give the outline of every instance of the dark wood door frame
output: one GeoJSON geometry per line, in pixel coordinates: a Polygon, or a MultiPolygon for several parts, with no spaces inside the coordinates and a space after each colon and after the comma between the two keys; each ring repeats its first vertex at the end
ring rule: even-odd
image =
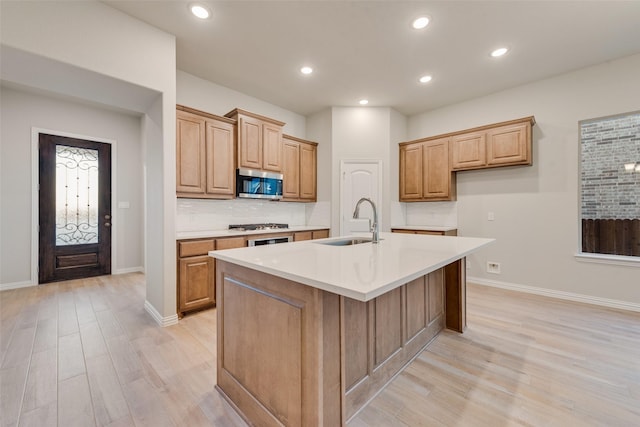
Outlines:
{"type": "Polygon", "coordinates": [[[65,136],[54,135],[46,133],[39,133],[38,138],[39,153],[38,158],[39,183],[38,200],[38,283],[41,283],[102,275],[111,273],[112,238],[111,197],[111,144],[65,136]],[[98,243],[56,246],[55,230],[56,226],[55,213],[56,199],[55,177],[56,169],[56,144],[97,150],[99,154],[99,166],[98,235],[98,243]]]}

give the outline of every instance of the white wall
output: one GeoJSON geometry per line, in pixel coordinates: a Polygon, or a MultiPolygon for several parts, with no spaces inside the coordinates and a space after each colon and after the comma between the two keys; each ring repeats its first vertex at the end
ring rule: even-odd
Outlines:
{"type": "Polygon", "coordinates": [[[409,121],[409,137],[413,139],[531,115],[535,116],[537,122],[533,134],[533,166],[492,169],[457,173],[459,235],[497,238],[496,242],[471,258],[470,276],[481,281],[536,288],[560,295],[564,293],[582,295],[597,301],[615,300],[640,305],[640,270],[636,267],[587,263],[576,260],[574,256],[578,249],[579,223],[578,201],[579,183],[578,170],[579,154],[578,121],[591,118],[638,110],[640,95],[640,55],[635,55],[480,98],[411,117],[409,121]],[[498,275],[485,273],[487,260],[501,262],[502,273],[498,275]],[[487,221],[487,212],[495,212],[495,221],[487,221]]]}
{"type": "Polygon", "coordinates": [[[248,95],[197,77],[178,69],[176,86],[177,94],[177,103],[186,106],[221,116],[236,108],[238,108],[268,117],[285,123],[283,131],[287,134],[301,138],[305,138],[306,131],[305,126],[306,120],[304,116],[279,107],[248,95]]]}
{"type": "Polygon", "coordinates": [[[117,258],[112,260],[112,270],[115,274],[119,271],[142,270],[143,262],[143,215],[140,127],[140,117],[62,99],[1,87],[0,94],[1,139],[0,144],[2,209],[0,229],[2,251],[0,285],[28,282],[31,278],[31,242],[32,236],[31,211],[32,177],[31,162],[32,156],[31,127],[98,138],[115,140],[115,193],[118,199],[114,201],[112,212],[114,219],[114,239],[117,258]],[[129,209],[118,209],[117,201],[126,201],[131,204],[129,209]]]}
{"type": "Polygon", "coordinates": [[[399,148],[398,143],[407,141],[407,129],[408,121],[407,117],[390,108],[389,168],[389,197],[390,219],[389,224],[392,226],[406,224],[406,203],[399,203],[399,148]]]}
{"type": "Polygon", "coordinates": [[[317,150],[317,203],[307,204],[306,208],[307,224],[329,226],[331,225],[332,173],[331,167],[332,163],[332,110],[328,108],[319,112],[307,117],[307,138],[318,143],[317,150]]]}
{"type": "MultiPolygon", "coordinates": [[[[147,289],[147,309],[161,324],[176,321],[175,208],[175,116],[176,90],[175,37],[130,17],[99,2],[76,2],[54,1],[43,2],[3,1],[1,5],[1,46],[19,50],[40,58],[52,59],[84,71],[82,82],[87,89],[76,95],[95,102],[111,102],[121,108],[128,102],[131,110],[143,113],[143,132],[146,196],[146,236],[157,238],[153,246],[154,251],[146,253],[147,289]],[[126,98],[126,91],[115,91],[123,99],[115,100],[104,92],[119,82],[128,88],[134,85],[159,93],[152,104],[140,102],[126,98]],[[103,85],[106,76],[111,79],[111,85],[103,85]],[[147,111],[140,111],[140,105],[146,105],[147,111]]],[[[48,86],[38,88],[55,92],[62,92],[70,84],[59,79],[46,78],[47,68],[25,68],[24,76],[40,73],[46,77],[32,79],[48,86]]]]}

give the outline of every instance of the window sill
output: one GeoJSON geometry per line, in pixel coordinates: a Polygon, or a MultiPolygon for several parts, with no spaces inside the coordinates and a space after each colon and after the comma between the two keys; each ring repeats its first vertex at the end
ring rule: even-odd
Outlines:
{"type": "Polygon", "coordinates": [[[612,255],[606,254],[584,253],[580,252],[575,254],[576,261],[591,263],[596,263],[614,265],[618,265],[632,267],[636,267],[640,268],[640,257],[612,255]]]}

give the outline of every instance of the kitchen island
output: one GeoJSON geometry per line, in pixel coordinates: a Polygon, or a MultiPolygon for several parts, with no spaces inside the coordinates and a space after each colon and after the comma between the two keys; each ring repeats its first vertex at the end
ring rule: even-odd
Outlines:
{"type": "Polygon", "coordinates": [[[381,242],[343,245],[347,237],[209,252],[216,259],[218,316],[217,325],[217,388],[250,424],[263,426],[343,426],[428,344],[445,327],[462,332],[466,325],[465,256],[490,243],[492,239],[381,233],[381,242]]]}

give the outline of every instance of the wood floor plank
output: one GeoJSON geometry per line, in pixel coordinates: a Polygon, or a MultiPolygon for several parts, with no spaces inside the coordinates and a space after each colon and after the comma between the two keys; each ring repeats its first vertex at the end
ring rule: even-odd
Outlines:
{"type": "Polygon", "coordinates": [[[84,356],[87,359],[108,354],[108,350],[100,328],[97,322],[83,324],[80,328],[80,334],[84,356]]]}
{"type": "Polygon", "coordinates": [[[14,364],[10,367],[0,369],[0,426],[4,427],[17,425],[21,408],[29,365],[29,360],[24,360],[19,364],[14,364]]]}
{"type": "Polygon", "coordinates": [[[51,349],[56,349],[58,340],[57,325],[57,317],[47,317],[49,318],[39,319],[37,322],[35,338],[33,348],[33,352],[39,352],[51,349]]]}
{"type": "Polygon", "coordinates": [[[62,381],[72,377],[86,373],[85,360],[79,333],[72,333],[72,334],[61,336],[58,341],[58,375],[59,381],[62,381]]]}
{"type": "Polygon", "coordinates": [[[58,427],[57,418],[57,399],[48,405],[39,407],[30,411],[23,412],[20,417],[19,423],[19,427],[58,427]]]}
{"type": "MultiPolygon", "coordinates": [[[[65,292],[61,292],[58,297],[58,336],[60,337],[78,332],[78,323],[74,298],[73,294],[70,290],[65,292]]],[[[67,285],[67,287],[72,285],[67,285]]]]}
{"type": "Polygon", "coordinates": [[[58,426],[73,427],[87,427],[96,426],[92,405],[90,392],[86,374],[83,374],[59,381],[59,386],[58,399],[58,426]]]}
{"type": "Polygon", "coordinates": [[[57,367],[57,348],[53,347],[39,352],[34,352],[31,357],[25,392],[22,407],[22,411],[32,411],[44,407],[48,407],[57,402],[57,388],[58,384],[57,367]]]}
{"type": "Polygon", "coordinates": [[[115,370],[112,364],[110,356],[106,353],[100,356],[88,358],[86,361],[87,365],[87,371],[92,402],[96,419],[96,423],[99,427],[111,424],[122,419],[130,420],[131,416],[115,370]]]}

